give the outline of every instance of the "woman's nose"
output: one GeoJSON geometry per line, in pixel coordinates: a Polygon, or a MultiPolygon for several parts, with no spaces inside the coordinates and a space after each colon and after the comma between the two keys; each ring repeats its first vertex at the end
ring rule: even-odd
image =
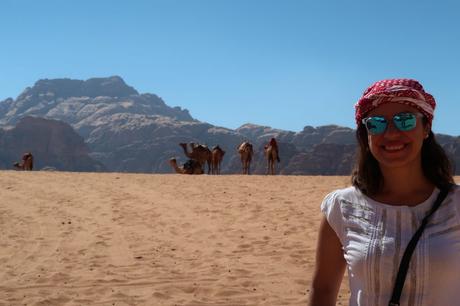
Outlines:
{"type": "Polygon", "coordinates": [[[388,123],[387,127],[384,133],[384,136],[388,137],[399,136],[400,131],[399,130],[394,124],[395,123],[391,120],[389,120],[388,123]]]}

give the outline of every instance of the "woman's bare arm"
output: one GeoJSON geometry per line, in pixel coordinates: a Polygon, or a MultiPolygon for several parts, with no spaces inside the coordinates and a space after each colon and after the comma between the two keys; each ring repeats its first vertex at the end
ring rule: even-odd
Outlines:
{"type": "Polygon", "coordinates": [[[342,246],[336,234],[327,221],[324,216],[319,229],[316,257],[316,265],[313,277],[310,295],[309,306],[335,306],[338,293],[345,270],[346,264],[343,254],[342,246]]]}

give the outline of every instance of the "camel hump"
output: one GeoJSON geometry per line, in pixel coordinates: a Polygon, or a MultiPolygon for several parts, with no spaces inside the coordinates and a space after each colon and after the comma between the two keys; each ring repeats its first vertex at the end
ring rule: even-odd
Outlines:
{"type": "Polygon", "coordinates": [[[209,154],[211,153],[211,151],[208,147],[207,145],[197,144],[199,145],[194,145],[196,146],[192,149],[195,151],[196,150],[198,152],[204,152],[202,153],[206,152],[204,153],[209,154]]]}
{"type": "Polygon", "coordinates": [[[193,149],[194,148],[201,148],[208,149],[208,146],[203,144],[201,144],[191,143],[193,149]]]}
{"type": "Polygon", "coordinates": [[[226,152],[218,145],[216,146],[214,146],[212,150],[214,152],[221,152],[223,154],[226,152]]]}
{"type": "Polygon", "coordinates": [[[244,141],[238,148],[238,152],[239,150],[240,152],[245,150],[248,147],[252,147],[252,146],[248,141],[244,141]]]}
{"type": "Polygon", "coordinates": [[[275,138],[271,138],[270,143],[269,142],[270,146],[277,147],[277,143],[275,138]]]}

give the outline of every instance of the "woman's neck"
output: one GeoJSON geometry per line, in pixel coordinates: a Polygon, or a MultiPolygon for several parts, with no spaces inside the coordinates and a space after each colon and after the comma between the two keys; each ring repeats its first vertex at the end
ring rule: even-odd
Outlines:
{"type": "Polygon", "coordinates": [[[410,168],[404,167],[406,168],[381,168],[383,179],[383,185],[380,191],[375,196],[376,200],[381,201],[385,203],[392,204],[416,205],[426,200],[432,193],[435,186],[424,176],[421,167],[414,167],[410,168]]]}

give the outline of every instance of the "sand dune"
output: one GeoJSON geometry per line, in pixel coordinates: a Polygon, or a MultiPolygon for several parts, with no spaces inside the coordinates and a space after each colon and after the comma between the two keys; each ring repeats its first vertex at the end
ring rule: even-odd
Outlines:
{"type": "MultiPolygon", "coordinates": [[[[267,176],[197,176],[167,175],[0,171],[0,305],[306,305],[314,259],[317,229],[321,214],[319,208],[323,196],[331,190],[348,185],[349,177],[267,176]]],[[[339,303],[346,305],[348,287],[343,284],[339,303]]]]}

